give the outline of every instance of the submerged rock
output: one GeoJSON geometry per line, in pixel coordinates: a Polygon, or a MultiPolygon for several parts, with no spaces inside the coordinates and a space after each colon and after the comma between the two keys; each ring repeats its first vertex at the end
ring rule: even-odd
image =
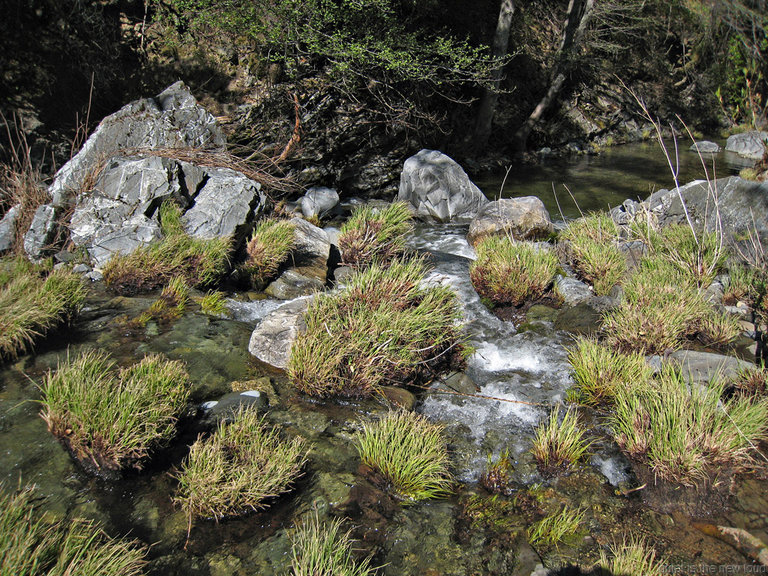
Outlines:
{"type": "Polygon", "coordinates": [[[476,246],[479,241],[486,236],[497,234],[508,234],[516,240],[534,240],[548,237],[554,230],[550,216],[543,203],[539,198],[532,196],[518,198],[502,199],[488,203],[480,210],[475,218],[471,221],[467,239],[472,246],[476,246]]]}
{"type": "Polygon", "coordinates": [[[690,150],[694,152],[705,154],[710,154],[717,153],[721,151],[721,147],[716,143],[709,141],[698,141],[700,142],[695,142],[691,145],[690,150]]]}
{"type": "Polygon", "coordinates": [[[482,192],[469,178],[461,166],[448,156],[438,151],[424,149],[404,162],[397,199],[409,202],[416,210],[417,217],[440,222],[459,221],[468,221],[475,217],[482,207],[489,202],[482,192]]]}

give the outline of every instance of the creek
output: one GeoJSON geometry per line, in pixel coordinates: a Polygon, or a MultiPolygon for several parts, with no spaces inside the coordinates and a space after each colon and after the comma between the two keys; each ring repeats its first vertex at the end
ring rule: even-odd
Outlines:
{"type": "MultiPolygon", "coordinates": [[[[420,224],[410,241],[410,247],[430,254],[433,267],[429,280],[449,285],[458,293],[464,307],[468,342],[474,349],[465,373],[472,381],[457,391],[443,385],[417,392],[417,410],[446,428],[459,489],[452,498],[405,505],[391,500],[360,467],[353,439],[365,418],[388,409],[382,399],[313,402],[295,392],[283,373],[261,364],[248,354],[248,339],[254,326],[281,303],[255,294],[231,294],[229,317],[209,317],[193,307],[183,317],[167,325],[148,324],[145,329],[131,331],[124,320],[137,317],[153,299],[113,297],[97,284],[92,287],[86,308],[72,326],[50,336],[36,351],[0,368],[0,479],[7,488],[34,482],[42,509],[52,518],[79,516],[97,520],[110,535],[129,536],[151,545],[147,574],[208,576],[288,574],[291,554],[290,528],[312,514],[341,516],[352,529],[360,555],[375,552],[374,563],[384,575],[528,574],[542,561],[550,567],[592,564],[600,548],[629,529],[646,536],[684,573],[709,565],[744,565],[750,562],[729,546],[703,536],[692,527],[693,516],[674,509],[674,495],[665,507],[650,506],[631,468],[594,414],[586,414],[594,441],[590,458],[573,473],[550,479],[541,477],[529,452],[534,429],[571,384],[566,350],[574,335],[557,309],[534,306],[519,326],[500,320],[486,309],[469,282],[468,266],[474,253],[465,240],[466,226],[420,224]],[[120,363],[129,363],[153,351],[185,362],[192,379],[195,406],[230,392],[232,382],[270,382],[268,419],[289,434],[304,436],[312,445],[307,471],[293,492],[276,500],[268,509],[239,519],[196,522],[187,541],[187,520],[173,505],[174,474],[201,428],[194,409],[181,423],[179,436],[171,446],[156,454],[146,469],[115,480],[89,477],[48,432],[39,414],[37,382],[61,360],[86,348],[104,348],[120,363]],[[556,511],[564,504],[587,512],[578,535],[559,547],[530,548],[524,533],[533,516],[556,511]],[[514,465],[511,495],[492,499],[477,482],[489,460],[507,451],[514,465]]],[[[668,167],[656,147],[641,145],[606,151],[603,155],[545,162],[542,166],[515,169],[507,175],[504,195],[540,195],[557,220],[554,187],[565,218],[590,210],[603,209],[672,185],[668,167]]],[[[734,482],[732,502],[706,521],[745,528],[768,542],[768,495],[758,479],[749,477],[734,482]]],[[[681,152],[685,160],[680,183],[700,177],[698,157],[681,152]]],[[[504,174],[478,180],[489,197],[495,196],[504,174]]]]}

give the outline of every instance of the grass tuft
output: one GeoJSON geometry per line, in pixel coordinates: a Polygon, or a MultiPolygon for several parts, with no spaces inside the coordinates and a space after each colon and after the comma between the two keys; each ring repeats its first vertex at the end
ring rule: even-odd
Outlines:
{"type": "Polygon", "coordinates": [[[298,336],[293,345],[287,368],[290,379],[303,392],[317,396],[342,395],[346,396],[369,395],[382,385],[399,384],[414,380],[446,366],[464,350],[459,324],[462,314],[457,297],[449,288],[441,286],[422,286],[426,268],[423,259],[395,260],[386,269],[377,263],[353,275],[342,290],[328,294],[320,294],[311,303],[305,315],[307,329],[298,336]]]}
{"type": "Polygon", "coordinates": [[[604,313],[603,330],[609,342],[618,349],[629,352],[640,352],[644,354],[658,354],[679,348],[685,338],[697,332],[700,321],[711,313],[711,308],[704,300],[695,282],[689,277],[664,259],[655,256],[642,260],[637,270],[625,283],[622,301],[619,306],[604,313]]]}
{"type": "Polygon", "coordinates": [[[408,204],[404,202],[394,202],[383,208],[377,208],[366,205],[356,207],[351,216],[342,226],[339,233],[338,243],[344,264],[356,268],[363,268],[377,262],[384,264],[404,254],[406,238],[412,230],[412,217],[408,204]]]}
{"type": "Polygon", "coordinates": [[[532,546],[543,545],[556,546],[566,538],[576,533],[585,516],[585,512],[581,510],[571,510],[565,505],[561,511],[553,515],[546,517],[532,525],[528,531],[528,537],[529,541],[532,546]]]}
{"type": "Polygon", "coordinates": [[[608,574],[614,576],[632,576],[636,575],[649,576],[661,576],[668,573],[667,567],[663,561],[656,558],[656,551],[648,545],[643,537],[630,537],[629,539],[625,538],[621,543],[616,543],[610,547],[610,557],[604,550],[600,550],[599,570],[598,574],[604,574],[606,570],[608,574]]]}
{"type": "Polygon", "coordinates": [[[651,378],[652,370],[647,363],[643,354],[638,352],[623,353],[599,342],[593,338],[580,337],[576,342],[576,346],[568,350],[568,359],[573,371],[575,386],[568,391],[568,401],[594,407],[608,407],[612,404],[618,389],[631,386],[642,385],[651,378]]]}
{"type": "Polygon", "coordinates": [[[217,291],[209,291],[198,299],[199,304],[203,313],[215,316],[225,316],[229,313],[229,309],[226,304],[226,296],[224,293],[217,291]]]}
{"type": "Polygon", "coordinates": [[[137,546],[135,542],[123,541],[109,538],[92,522],[78,519],[53,523],[47,523],[35,517],[33,502],[33,489],[24,488],[14,494],[0,493],[0,576],[66,576],[77,575],[100,576],[140,576],[143,572],[145,551],[137,546]]]}
{"type": "Polygon", "coordinates": [[[111,258],[104,268],[103,273],[104,280],[108,287],[123,296],[147,292],[166,285],[175,277],[182,277],[187,285],[195,287],[204,287],[215,283],[227,270],[229,264],[230,238],[198,239],[187,235],[181,226],[179,208],[170,201],[165,201],[160,209],[160,219],[164,237],[158,242],[142,247],[127,255],[117,254],[111,258]]]}
{"type": "Polygon", "coordinates": [[[22,264],[19,258],[15,263],[11,263],[8,267],[3,263],[5,274],[0,275],[0,358],[13,358],[27,350],[40,338],[50,330],[67,321],[78,312],[85,298],[85,289],[79,276],[63,269],[50,272],[47,276],[41,275],[41,271],[29,264],[22,264]]]}
{"type": "Polygon", "coordinates": [[[363,463],[381,474],[391,486],[392,490],[400,497],[414,501],[446,496],[451,492],[453,481],[448,471],[449,460],[447,447],[440,426],[430,423],[427,419],[412,412],[394,411],[379,420],[364,425],[358,439],[358,452],[363,463]]]}
{"type": "Polygon", "coordinates": [[[489,492],[494,493],[508,494],[511,490],[512,476],[514,469],[513,463],[508,450],[504,450],[497,459],[493,459],[492,455],[488,455],[486,469],[480,478],[480,482],[489,492]]]}
{"type": "Polygon", "coordinates": [[[495,304],[509,304],[518,307],[527,301],[539,299],[552,284],[559,265],[556,254],[547,247],[542,247],[530,242],[518,242],[509,237],[492,235],[483,238],[476,247],[477,258],[470,267],[470,277],[475,288],[480,296],[489,300],[495,304]]]}
{"type": "Polygon", "coordinates": [[[178,415],[185,409],[189,391],[188,375],[180,362],[166,360],[159,355],[151,355],[115,374],[115,364],[103,352],[89,351],[58,366],[57,370],[46,375],[41,388],[43,394],[41,415],[46,422],[50,431],[82,462],[93,465],[96,469],[117,470],[129,467],[140,468],[153,449],[171,439],[175,433],[175,425],[178,415]]]}
{"type": "Polygon", "coordinates": [[[177,476],[179,486],[175,501],[186,513],[190,526],[197,517],[220,519],[266,508],[269,500],[289,491],[293,482],[302,474],[302,469],[306,461],[306,450],[303,439],[297,437],[289,441],[281,439],[278,429],[270,429],[256,411],[241,406],[235,414],[232,423],[222,422],[214,433],[208,438],[199,437],[193,445],[177,476]]]}
{"type": "Polygon", "coordinates": [[[646,386],[621,389],[616,396],[615,413],[610,421],[617,443],[629,456],[647,464],[657,479],[693,486],[716,480],[716,474],[722,467],[737,472],[747,469],[754,463],[755,445],[768,436],[768,403],[756,398],[737,395],[726,401],[721,401],[725,384],[716,381],[704,388],[688,385],[681,371],[667,368],[646,386]]]}
{"type": "Polygon", "coordinates": [[[568,223],[567,227],[560,233],[559,238],[567,259],[580,278],[592,285],[596,295],[607,295],[615,285],[622,283],[627,270],[626,259],[618,247],[619,229],[607,213],[593,213],[568,223]]]}
{"type": "Polygon", "coordinates": [[[244,266],[245,271],[250,275],[253,286],[264,287],[269,281],[273,280],[281,266],[287,261],[295,243],[294,230],[293,224],[287,220],[272,218],[268,218],[259,223],[246,246],[247,257],[244,266]]]}
{"type": "Polygon", "coordinates": [[[341,528],[341,519],[335,519],[328,523],[321,524],[316,514],[295,531],[292,538],[292,557],[291,572],[292,576],[367,576],[374,573],[375,569],[370,566],[371,557],[366,558],[357,564],[352,556],[352,547],[353,541],[350,535],[350,531],[343,532],[341,528]]]}
{"type": "Polygon", "coordinates": [[[545,475],[550,475],[562,470],[566,470],[583,458],[591,443],[585,439],[585,431],[578,425],[578,416],[575,410],[568,409],[560,420],[560,407],[556,406],[551,412],[548,421],[537,428],[531,451],[537,462],[539,470],[545,475]]]}

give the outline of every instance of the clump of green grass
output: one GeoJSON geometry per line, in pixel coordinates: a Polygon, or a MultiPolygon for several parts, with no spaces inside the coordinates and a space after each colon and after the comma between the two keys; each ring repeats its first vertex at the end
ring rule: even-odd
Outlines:
{"type": "Polygon", "coordinates": [[[768,396],[768,369],[764,367],[756,368],[745,370],[740,370],[734,378],[728,383],[729,389],[736,395],[755,398],[763,398],[768,396]]]}
{"type": "Polygon", "coordinates": [[[648,224],[634,226],[633,230],[649,247],[651,252],[664,259],[683,275],[691,279],[699,287],[708,287],[716,275],[723,269],[727,256],[727,252],[723,244],[722,235],[715,232],[707,232],[703,231],[695,233],[688,224],[675,224],[669,225],[659,230],[648,224]]]}
{"type": "Polygon", "coordinates": [[[400,384],[417,379],[428,372],[442,369],[462,353],[463,346],[459,323],[462,315],[456,294],[444,286],[422,286],[426,268],[423,259],[394,260],[387,268],[377,263],[351,276],[343,290],[316,296],[305,315],[306,329],[294,342],[287,368],[290,379],[302,392],[317,396],[342,395],[346,396],[369,395],[383,385],[400,384]]]}
{"type": "Polygon", "coordinates": [[[268,282],[274,278],[280,268],[288,259],[295,243],[295,234],[293,225],[288,220],[273,218],[267,218],[258,224],[246,246],[247,257],[243,267],[250,276],[253,284],[259,287],[265,286],[268,282]]]}
{"type": "Polygon", "coordinates": [[[176,420],[186,406],[189,390],[189,378],[182,364],[177,361],[169,361],[158,355],[147,356],[138,363],[115,372],[115,365],[104,352],[88,351],[58,366],[57,370],[48,373],[40,387],[43,395],[41,414],[49,429],[71,452],[77,459],[100,470],[116,470],[132,467],[140,469],[152,450],[174,437],[176,420]]]}
{"type": "Polygon", "coordinates": [[[603,331],[610,344],[623,351],[647,354],[657,354],[680,347],[684,339],[696,333],[701,320],[711,313],[711,307],[706,303],[693,279],[660,257],[643,258],[635,273],[625,282],[623,298],[619,306],[606,312],[603,317],[603,331]]]}
{"type": "Polygon", "coordinates": [[[181,276],[187,285],[195,287],[204,287],[215,283],[226,271],[229,265],[230,238],[201,239],[193,238],[185,233],[181,224],[181,214],[179,209],[172,201],[166,201],[160,207],[160,220],[163,237],[160,241],[140,248],[127,255],[119,254],[112,257],[103,270],[104,281],[111,289],[120,294],[127,295],[147,292],[168,284],[171,279],[181,276]]]}
{"type": "Polygon", "coordinates": [[[608,575],[617,576],[630,576],[634,575],[653,576],[661,576],[668,573],[664,561],[656,558],[656,551],[642,538],[631,537],[610,547],[610,556],[601,548],[600,553],[600,559],[598,563],[601,575],[606,571],[608,575]]]}
{"type": "Polygon", "coordinates": [[[643,385],[651,377],[652,369],[647,363],[643,354],[638,352],[624,353],[590,338],[581,337],[577,340],[576,345],[568,350],[568,359],[572,369],[575,386],[568,391],[568,401],[594,407],[610,407],[618,389],[630,386],[643,385]]]}
{"type": "Polygon", "coordinates": [[[182,277],[174,277],[163,289],[159,298],[146,310],[130,323],[133,326],[145,326],[149,321],[168,322],[181,316],[187,306],[189,299],[189,288],[182,277]]]}
{"type": "Polygon", "coordinates": [[[289,441],[282,439],[277,429],[269,428],[254,408],[241,407],[234,413],[233,422],[222,422],[209,438],[199,437],[193,445],[177,476],[179,486],[175,500],[187,515],[190,527],[194,519],[198,517],[220,519],[266,508],[270,500],[290,490],[292,484],[302,473],[302,469],[306,461],[306,450],[303,439],[297,437],[289,441]]]}
{"type": "Polygon", "coordinates": [[[451,492],[453,481],[448,470],[449,459],[447,447],[440,426],[430,423],[427,419],[412,412],[400,411],[393,411],[377,421],[364,424],[363,429],[358,437],[358,452],[363,463],[381,474],[391,486],[396,495],[413,501],[446,496],[451,492]]]}
{"type": "Polygon", "coordinates": [[[538,246],[530,242],[518,242],[509,237],[493,235],[482,239],[476,248],[477,258],[470,267],[470,277],[475,288],[480,296],[489,300],[495,304],[508,304],[518,307],[528,301],[541,298],[552,284],[559,265],[556,254],[548,248],[538,246]]]}
{"type": "Polygon", "coordinates": [[[34,496],[32,488],[24,488],[14,494],[0,493],[0,576],[67,576],[72,575],[107,576],[139,576],[143,573],[145,550],[139,548],[135,542],[123,541],[109,538],[93,523],[85,520],[63,521],[48,523],[36,518],[32,500],[34,496]]]}
{"type": "Polygon", "coordinates": [[[344,265],[362,269],[376,261],[384,263],[401,256],[405,250],[405,243],[408,235],[412,230],[412,215],[406,202],[394,202],[383,208],[376,208],[365,205],[355,208],[351,216],[342,226],[339,233],[338,243],[344,265]]]}
{"type": "Polygon", "coordinates": [[[4,267],[6,274],[0,280],[0,358],[13,358],[27,350],[50,330],[72,318],[79,310],[85,298],[85,289],[79,276],[63,269],[53,271],[46,275],[34,266],[23,264],[17,258],[17,263],[4,267]]]}
{"type": "Polygon", "coordinates": [[[765,279],[763,274],[756,268],[744,265],[735,265],[730,267],[728,274],[728,282],[724,289],[723,300],[724,304],[729,305],[736,305],[740,300],[750,306],[754,306],[759,295],[765,292],[765,279]]]}
{"type": "Polygon", "coordinates": [[[580,278],[592,285],[596,295],[606,295],[616,285],[622,283],[627,270],[626,259],[618,247],[619,229],[607,213],[593,213],[568,223],[567,227],[560,233],[559,239],[567,259],[580,278]]]}
{"type": "Polygon", "coordinates": [[[206,294],[199,298],[198,302],[203,313],[215,316],[224,316],[228,314],[229,310],[226,304],[226,295],[219,291],[208,291],[206,294]]]}
{"type": "Polygon", "coordinates": [[[575,464],[584,457],[591,443],[585,437],[585,431],[578,425],[578,416],[575,410],[567,410],[561,420],[559,405],[551,411],[548,421],[537,428],[531,452],[536,460],[540,471],[545,475],[550,475],[560,470],[566,470],[575,464]]]}
{"type": "Polygon", "coordinates": [[[320,523],[316,514],[295,531],[292,538],[292,554],[291,575],[296,576],[367,576],[375,573],[376,569],[370,566],[371,558],[366,558],[359,562],[355,562],[352,553],[353,540],[350,535],[351,531],[343,532],[341,526],[341,520],[337,519],[333,520],[328,523],[320,523]]]}
{"type": "Polygon", "coordinates": [[[703,388],[688,385],[681,371],[667,368],[646,386],[619,390],[615,402],[616,410],[610,421],[617,443],[629,456],[647,464],[657,479],[693,486],[716,480],[717,471],[723,468],[738,472],[750,467],[754,461],[755,446],[768,435],[768,403],[752,397],[735,396],[723,402],[724,382],[714,382],[703,388]]]}
{"type": "Polygon", "coordinates": [[[528,531],[528,537],[529,541],[532,546],[543,545],[556,546],[566,538],[576,533],[585,516],[585,511],[569,509],[567,505],[560,512],[546,517],[532,525],[528,531]]]}
{"type": "Polygon", "coordinates": [[[696,325],[698,339],[708,346],[719,347],[725,346],[735,340],[743,331],[739,319],[735,316],[728,313],[722,313],[712,310],[707,314],[703,315],[699,320],[696,325]]]}

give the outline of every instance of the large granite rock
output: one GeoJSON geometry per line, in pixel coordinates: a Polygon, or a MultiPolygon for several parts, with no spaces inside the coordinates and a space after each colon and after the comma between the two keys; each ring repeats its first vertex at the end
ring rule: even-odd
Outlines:
{"type": "Polygon", "coordinates": [[[86,249],[95,267],[100,268],[116,253],[126,254],[162,236],[157,216],[159,207],[166,198],[172,197],[188,208],[182,218],[186,231],[195,237],[210,238],[218,236],[243,236],[255,213],[259,211],[264,200],[259,184],[232,170],[216,168],[204,168],[168,158],[150,157],[112,158],[99,176],[91,193],[79,196],[70,224],[71,239],[75,245],[86,249]]]}
{"type": "Polygon", "coordinates": [[[443,222],[456,221],[470,221],[488,203],[488,199],[470,179],[462,168],[453,159],[438,151],[424,149],[404,162],[397,199],[409,202],[415,209],[417,217],[443,222]]]}
{"type": "Polygon", "coordinates": [[[9,250],[13,245],[16,232],[16,222],[21,210],[21,205],[15,205],[9,209],[0,221],[0,253],[9,250]]]}
{"type": "Polygon", "coordinates": [[[754,160],[760,160],[765,152],[768,141],[768,132],[762,131],[751,131],[730,136],[727,140],[725,150],[737,154],[742,157],[754,160]]]}
{"type": "Polygon", "coordinates": [[[249,344],[249,352],[261,361],[284,370],[287,366],[292,345],[299,333],[307,329],[303,317],[313,297],[304,297],[289,302],[268,314],[253,331],[249,344]]]}
{"type": "Polygon", "coordinates": [[[756,369],[754,364],[734,357],[705,352],[688,350],[679,350],[671,354],[665,361],[680,368],[688,380],[694,383],[706,385],[715,380],[729,379],[734,378],[741,372],[756,369]]]}
{"type": "Polygon", "coordinates": [[[470,224],[467,240],[475,247],[483,237],[495,234],[508,234],[517,240],[534,240],[548,237],[554,230],[550,216],[543,203],[539,198],[532,196],[518,198],[504,199],[490,202],[484,206],[470,224]]]}
{"type": "Polygon", "coordinates": [[[182,82],[177,82],[153,98],[140,99],[129,104],[102,121],[77,154],[58,171],[49,190],[51,202],[40,207],[34,216],[33,225],[24,237],[24,248],[30,258],[39,259],[58,232],[58,220],[82,190],[87,180],[100,170],[105,162],[128,151],[144,149],[197,148],[222,148],[225,143],[225,138],[214,117],[198,104],[190,92],[182,82]]]}
{"type": "Polygon", "coordinates": [[[687,222],[681,196],[696,228],[714,232],[720,225],[727,240],[732,242],[747,237],[749,233],[756,231],[764,247],[768,243],[768,182],[755,182],[732,176],[709,183],[705,181],[695,181],[680,187],[679,193],[675,190],[661,190],[651,195],[643,205],[656,214],[661,225],[687,222]]]}

